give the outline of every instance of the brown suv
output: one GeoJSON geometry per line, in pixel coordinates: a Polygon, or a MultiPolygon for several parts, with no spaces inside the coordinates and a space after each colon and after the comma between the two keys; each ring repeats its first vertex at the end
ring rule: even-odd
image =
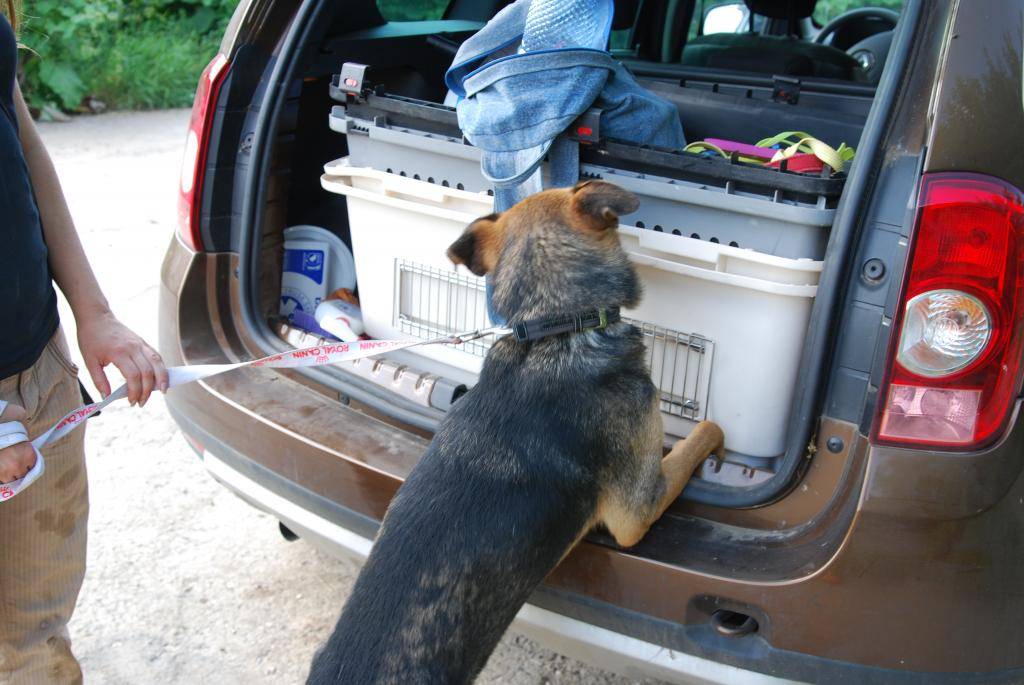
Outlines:
{"type": "MultiPolygon", "coordinates": [[[[841,172],[799,173],[794,160],[771,168],[728,153],[651,150],[601,138],[594,117],[572,128],[580,145],[581,173],[640,188],[641,208],[620,229],[647,285],[647,299],[632,316],[649,335],[652,373],[661,390],[669,442],[702,417],[720,422],[727,432],[726,456],[703,465],[685,492],[637,547],[621,551],[602,533],[590,536],[555,570],[520,613],[513,627],[560,651],[620,672],[680,682],[1024,682],[1024,646],[1017,632],[1024,599],[1024,489],[1019,412],[1024,315],[1024,113],[1022,66],[1024,7],[1018,0],[869,2],[617,0],[611,52],[649,89],[678,106],[688,140],[715,138],[751,143],[784,131],[805,131],[834,147],[852,145],[856,158],[841,172]],[[703,366],[687,379],[676,372],[696,358],[703,366]]],[[[487,205],[474,149],[460,135],[443,76],[460,44],[506,4],[500,0],[402,1],[243,0],[197,90],[181,183],[180,228],[162,267],[160,344],[169,363],[198,364],[244,360],[323,340],[281,306],[287,227],[314,224],[353,252],[368,332],[414,338],[459,328],[450,314],[484,286],[444,262],[444,247],[409,247],[440,220],[455,226],[464,215],[431,204],[487,205]],[[450,297],[447,315],[414,307],[437,294],[450,297]]],[[[167,399],[172,414],[216,480],[282,521],[282,529],[339,552],[365,557],[389,500],[424,450],[446,410],[474,380],[483,346],[450,354],[405,351],[369,364],[280,371],[248,367],[177,389],[167,399]]]]}

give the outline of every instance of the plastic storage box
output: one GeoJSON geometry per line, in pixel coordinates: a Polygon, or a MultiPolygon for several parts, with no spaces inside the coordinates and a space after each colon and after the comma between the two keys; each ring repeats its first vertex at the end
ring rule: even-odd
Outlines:
{"type": "MultiPolygon", "coordinates": [[[[581,178],[602,178],[620,185],[641,196],[640,210],[622,219],[639,228],[685,236],[784,257],[822,259],[844,180],[800,175],[686,153],[649,149],[604,140],[581,146],[581,178]]],[[[368,95],[363,101],[332,108],[329,124],[334,131],[346,134],[351,166],[367,167],[460,190],[485,191],[491,187],[480,172],[480,151],[462,140],[453,109],[396,96],[368,95]]]]}
{"type": "MultiPolygon", "coordinates": [[[[646,333],[653,379],[660,390],[667,434],[683,436],[703,417],[719,422],[725,432],[727,449],[751,456],[773,457],[783,453],[785,431],[804,335],[822,264],[816,260],[781,257],[622,224],[619,237],[643,280],[645,296],[638,308],[624,313],[646,333]]],[[[346,196],[364,320],[368,332],[376,338],[424,338],[487,325],[482,280],[463,270],[454,270],[444,252],[473,219],[491,212],[493,200],[485,193],[471,192],[364,167],[354,167],[345,159],[327,164],[321,180],[324,189],[346,196]]],[[[415,353],[474,373],[480,370],[486,343],[464,348],[435,346],[417,349],[415,353]]]]}

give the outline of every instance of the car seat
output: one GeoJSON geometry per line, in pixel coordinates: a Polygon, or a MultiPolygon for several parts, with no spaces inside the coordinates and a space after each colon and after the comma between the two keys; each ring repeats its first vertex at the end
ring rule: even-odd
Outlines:
{"type": "Polygon", "coordinates": [[[838,48],[806,41],[799,36],[799,22],[811,16],[817,0],[744,0],[751,13],[778,20],[787,20],[787,36],[770,36],[753,33],[721,33],[699,36],[687,43],[683,49],[681,63],[686,66],[703,67],[792,76],[808,76],[848,80],[860,80],[862,69],[855,59],[838,48]]]}

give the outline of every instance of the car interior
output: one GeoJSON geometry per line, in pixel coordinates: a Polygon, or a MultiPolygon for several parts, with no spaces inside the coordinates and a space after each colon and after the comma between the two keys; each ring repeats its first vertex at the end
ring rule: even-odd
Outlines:
{"type": "MultiPolygon", "coordinates": [[[[751,143],[787,131],[805,131],[834,148],[858,146],[891,45],[902,2],[898,0],[743,0],[617,0],[609,50],[644,87],[677,106],[687,141],[715,138],[751,143]]],[[[324,19],[296,57],[298,66],[280,117],[258,250],[258,315],[276,336],[295,346],[302,342],[279,316],[285,226],[320,225],[351,246],[350,216],[345,197],[322,190],[324,163],[350,155],[350,139],[327,125],[328,113],[339,107],[338,74],[344,63],[365,63],[379,104],[397,108],[382,114],[364,104],[348,106],[351,119],[363,106],[372,125],[375,115],[401,126],[401,111],[423,111],[429,115],[408,125],[427,128],[426,135],[459,136],[443,77],[461,43],[508,3],[498,0],[456,0],[430,8],[394,1],[349,3],[343,11],[326,2],[324,19]]],[[[845,177],[842,171],[819,177],[749,168],[734,159],[717,161],[726,166],[725,175],[698,179],[696,189],[718,192],[711,201],[732,207],[753,199],[775,222],[793,224],[795,215],[825,217],[814,230],[814,253],[793,256],[821,260],[845,177]]],[[[704,501],[729,503],[733,486],[745,487],[792,475],[808,438],[796,435],[788,452],[756,455],[734,450],[715,470],[700,474],[721,493],[704,501]]],[[[677,178],[660,165],[656,176],[669,185],[692,183],[688,173],[695,168],[687,153],[640,150],[626,146],[595,146],[581,160],[623,170],[641,180],[652,169],[635,160],[660,156],[683,169],[677,178]]],[[[396,394],[377,410],[388,413],[400,408],[405,423],[432,431],[444,412],[417,407],[396,394]]],[[[634,225],[696,239],[719,244],[717,235],[644,219],[634,225]]],[[[450,184],[433,171],[381,164],[380,170],[440,185],[450,184]]],[[[410,367],[471,384],[465,374],[411,358],[410,367]]],[[[730,208],[708,225],[741,223],[730,208]]],[[[798,356],[802,331],[792,346],[798,356]]],[[[721,245],[738,245],[731,238],[721,238],[721,245]]],[[[651,212],[659,205],[647,199],[651,212]]],[[[453,177],[451,187],[463,188],[453,177]]]]}
{"type": "MultiPolygon", "coordinates": [[[[612,54],[647,87],[678,105],[688,141],[712,137],[753,141],[786,130],[809,131],[834,147],[843,143],[856,144],[887,56],[898,14],[899,0],[886,2],[887,8],[865,3],[806,0],[749,0],[727,3],[710,0],[615,0],[615,15],[610,46],[612,54]],[[821,16],[821,5],[840,5],[853,7],[819,26],[815,22],[815,11],[821,16]]],[[[377,82],[385,82],[390,93],[437,102],[446,102],[443,75],[460,44],[507,2],[453,0],[441,19],[389,23],[337,38],[336,47],[348,46],[353,38],[374,42],[379,46],[403,44],[403,51],[387,55],[374,52],[373,69],[377,82]],[[413,54],[410,38],[422,40],[413,54]]],[[[329,44],[320,59],[339,54],[329,44]]],[[[325,59],[325,67],[337,70],[337,65],[325,59]]]]}

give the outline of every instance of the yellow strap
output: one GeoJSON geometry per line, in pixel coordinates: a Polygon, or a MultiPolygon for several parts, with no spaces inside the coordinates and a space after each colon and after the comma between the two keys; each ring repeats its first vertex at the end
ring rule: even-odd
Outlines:
{"type": "Polygon", "coordinates": [[[771,162],[775,162],[792,157],[799,152],[808,152],[812,154],[818,159],[835,171],[842,171],[847,161],[852,160],[855,153],[854,149],[842,144],[838,150],[817,139],[810,136],[805,136],[786,148],[778,151],[773,157],[771,162]]]}
{"type": "Polygon", "coordinates": [[[728,157],[728,155],[719,147],[713,144],[702,141],[696,141],[686,145],[683,150],[687,152],[700,152],[709,150],[715,152],[724,157],[728,157]]]}
{"type": "MultiPolygon", "coordinates": [[[[787,131],[754,143],[759,147],[770,147],[784,142],[788,147],[777,151],[770,161],[775,162],[792,157],[798,153],[810,153],[835,171],[842,171],[847,163],[852,160],[855,154],[855,150],[843,143],[836,149],[804,132],[798,131],[787,131]]],[[[684,146],[684,151],[693,152],[699,152],[709,150],[717,153],[724,157],[730,157],[719,146],[703,141],[697,141],[684,146]]],[[[745,161],[761,163],[758,159],[742,156],[738,159],[745,161]]]]}
{"type": "Polygon", "coordinates": [[[814,137],[808,133],[800,131],[786,131],[760,141],[754,144],[759,147],[772,147],[778,144],[790,145],[795,140],[814,137]]]}

